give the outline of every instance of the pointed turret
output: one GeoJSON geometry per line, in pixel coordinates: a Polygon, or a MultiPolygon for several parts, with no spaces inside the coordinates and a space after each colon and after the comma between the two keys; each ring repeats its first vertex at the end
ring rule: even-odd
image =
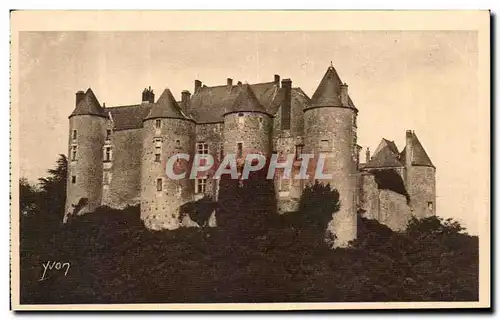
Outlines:
{"type": "Polygon", "coordinates": [[[77,115],[93,115],[106,117],[104,110],[93,92],[90,87],[84,94],[82,90],[76,93],[76,106],[72,113],[71,113],[70,117],[77,115]]]}
{"type": "Polygon", "coordinates": [[[158,101],[154,104],[149,113],[144,120],[158,118],[168,118],[177,119],[190,120],[182,111],[169,89],[165,89],[161,96],[159,97],[158,101]]]}
{"type": "Polygon", "coordinates": [[[108,119],[108,115],[100,104],[90,87],[86,92],[80,91],[76,92],[76,106],[69,118],[69,135],[68,154],[69,156],[65,214],[63,222],[66,222],[69,216],[74,215],[80,215],[92,211],[102,204],[102,183],[103,161],[102,157],[108,119]]]}
{"type": "Polygon", "coordinates": [[[250,86],[247,84],[243,84],[241,88],[240,92],[233,103],[230,109],[226,111],[226,114],[230,113],[239,112],[259,112],[268,114],[267,110],[261,105],[250,86]]]}
{"type": "Polygon", "coordinates": [[[143,120],[142,138],[143,138],[141,169],[141,218],[147,228],[155,230],[166,229],[171,230],[179,228],[181,224],[179,217],[179,207],[183,204],[193,200],[194,188],[194,180],[188,178],[174,179],[166,175],[166,164],[173,155],[178,153],[190,155],[194,153],[195,139],[195,122],[184,113],[169,89],[165,89],[161,95],[155,103],[150,103],[151,109],[149,113],[143,120]]]}
{"type": "Polygon", "coordinates": [[[400,155],[400,162],[404,164],[405,168],[405,184],[410,195],[412,211],[413,215],[419,218],[431,216],[436,214],[436,186],[435,175],[436,169],[413,130],[406,130],[406,144],[405,148],[400,155]]]}
{"type": "Polygon", "coordinates": [[[347,84],[343,83],[334,67],[331,65],[327,70],[312,97],[308,107],[348,107],[357,111],[353,103],[348,94],[348,88],[347,84]]]}
{"type": "Polygon", "coordinates": [[[346,247],[348,243],[356,238],[357,230],[357,220],[355,203],[356,195],[356,161],[357,157],[356,128],[356,117],[357,111],[349,97],[347,84],[342,82],[334,67],[330,64],[310,101],[304,109],[305,153],[321,152],[327,155],[324,167],[328,167],[332,178],[321,182],[331,184],[338,190],[341,204],[340,210],[334,215],[328,229],[335,237],[334,247],[346,247]]]}
{"type": "MultiPolygon", "coordinates": [[[[410,135],[411,143],[410,143],[412,151],[411,152],[411,158],[409,163],[414,166],[426,166],[435,168],[435,167],[430,159],[421,143],[416,135],[413,131],[409,131],[410,135]]],[[[407,155],[407,146],[403,150],[400,155],[400,162],[405,164],[407,155]]]]}

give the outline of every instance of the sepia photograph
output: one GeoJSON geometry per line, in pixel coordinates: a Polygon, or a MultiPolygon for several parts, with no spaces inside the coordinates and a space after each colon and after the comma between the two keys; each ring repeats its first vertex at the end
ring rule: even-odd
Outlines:
{"type": "Polygon", "coordinates": [[[171,11],[129,12],[109,11],[26,11],[12,13],[11,78],[11,301],[13,310],[270,310],[490,308],[490,16],[488,11],[399,12],[171,11]]]}

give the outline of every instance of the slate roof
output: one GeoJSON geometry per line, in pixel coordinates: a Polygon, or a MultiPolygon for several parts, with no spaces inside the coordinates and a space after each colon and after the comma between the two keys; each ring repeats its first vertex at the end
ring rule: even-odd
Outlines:
{"type": "Polygon", "coordinates": [[[84,96],[81,100],[76,106],[70,116],[81,115],[91,115],[106,116],[104,111],[92,90],[90,88],[85,92],[84,96]]]}
{"type": "Polygon", "coordinates": [[[112,118],[114,123],[114,130],[118,130],[133,129],[142,128],[142,122],[144,118],[148,115],[151,109],[152,104],[141,104],[135,105],[114,107],[110,108],[106,108],[106,111],[111,113],[112,118]]]}
{"type": "MultiPolygon", "coordinates": [[[[419,166],[424,166],[435,167],[431,161],[425,150],[414,132],[412,132],[412,138],[413,152],[411,161],[412,165],[419,166]]],[[[406,161],[406,146],[401,153],[400,156],[400,161],[403,163],[407,162],[406,161]]]]}
{"type": "MultiPolygon", "coordinates": [[[[327,70],[324,76],[318,86],[312,97],[310,102],[310,106],[315,107],[336,107],[341,106],[340,95],[340,87],[343,83],[334,67],[330,66],[327,70]]],[[[350,97],[348,97],[348,106],[357,111],[350,97]]]]}
{"type": "Polygon", "coordinates": [[[169,89],[165,89],[161,96],[158,98],[157,102],[153,103],[150,111],[144,120],[156,118],[172,118],[179,119],[190,120],[183,112],[169,89]]]}
{"type": "MultiPolygon", "coordinates": [[[[198,92],[194,93],[191,97],[191,114],[198,123],[222,122],[224,114],[232,111],[237,98],[244,85],[234,85],[230,88],[226,85],[209,87],[205,86],[201,87],[198,92]]],[[[248,85],[257,101],[262,106],[264,111],[270,114],[274,114],[278,108],[282,98],[282,90],[273,82],[267,82],[248,85]]]]}
{"type": "Polygon", "coordinates": [[[243,84],[240,91],[233,103],[230,109],[229,109],[224,113],[243,112],[243,111],[250,112],[256,112],[269,113],[261,104],[256,97],[253,91],[248,84],[243,84]]]}
{"type": "Polygon", "coordinates": [[[373,168],[400,167],[404,165],[400,162],[399,158],[399,154],[392,151],[390,147],[386,145],[377,153],[366,163],[365,168],[373,168]]]}

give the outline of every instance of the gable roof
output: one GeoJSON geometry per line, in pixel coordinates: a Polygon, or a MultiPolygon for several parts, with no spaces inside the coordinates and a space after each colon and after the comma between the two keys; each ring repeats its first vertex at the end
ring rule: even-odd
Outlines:
{"type": "MultiPolygon", "coordinates": [[[[310,101],[310,105],[314,107],[338,107],[342,105],[340,99],[340,87],[343,83],[334,67],[330,66],[327,70],[325,74],[319,84],[310,101]]],[[[348,106],[353,109],[357,110],[354,105],[350,97],[348,97],[348,106]]]]}
{"type": "Polygon", "coordinates": [[[397,147],[395,143],[394,142],[384,138],[383,137],[380,143],[377,148],[373,154],[374,155],[375,155],[379,152],[385,147],[387,147],[394,153],[398,155],[399,155],[399,152],[397,147]]]}
{"type": "Polygon", "coordinates": [[[126,106],[121,106],[109,108],[106,108],[106,111],[111,113],[112,118],[114,123],[114,130],[137,129],[142,128],[142,124],[143,120],[149,113],[153,104],[147,103],[146,104],[142,104],[126,106]]]}
{"type": "Polygon", "coordinates": [[[165,89],[164,91],[157,101],[157,102],[152,104],[151,109],[147,116],[143,119],[146,120],[156,118],[172,118],[177,119],[190,120],[182,111],[174,97],[169,89],[165,89]]]}
{"type": "Polygon", "coordinates": [[[71,117],[77,115],[92,115],[101,116],[105,117],[106,115],[104,111],[92,90],[88,88],[83,97],[78,103],[73,111],[70,116],[71,117]]]}
{"type": "Polygon", "coordinates": [[[226,110],[225,114],[229,113],[246,111],[247,112],[255,112],[268,113],[267,111],[261,104],[257,99],[255,94],[251,88],[248,84],[243,84],[240,91],[229,110],[226,110]]]}
{"type": "MultiPolygon", "coordinates": [[[[425,150],[414,132],[412,132],[412,141],[413,151],[412,155],[411,164],[417,166],[424,166],[435,167],[431,161],[425,150]]],[[[400,161],[403,163],[407,162],[406,161],[406,146],[401,153],[400,156],[400,161]]]]}
{"type": "Polygon", "coordinates": [[[365,168],[380,168],[395,167],[399,167],[403,166],[399,159],[399,153],[394,153],[388,145],[381,147],[380,152],[378,152],[366,163],[365,168]]]}
{"type": "MultiPolygon", "coordinates": [[[[191,96],[191,115],[197,123],[205,123],[222,122],[224,114],[233,111],[233,105],[244,85],[234,85],[230,87],[225,85],[209,87],[204,86],[191,96]]],[[[282,90],[273,82],[265,82],[267,83],[248,84],[256,99],[268,114],[274,114],[279,106],[283,97],[282,90]]]]}

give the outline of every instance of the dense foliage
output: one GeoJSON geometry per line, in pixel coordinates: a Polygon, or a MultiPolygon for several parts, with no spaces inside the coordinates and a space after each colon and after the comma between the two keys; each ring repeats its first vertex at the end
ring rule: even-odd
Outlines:
{"type": "MultiPolygon", "coordinates": [[[[140,208],[134,207],[118,210],[102,207],[95,212],[72,219],[66,225],[54,227],[46,238],[40,238],[27,228],[22,227],[21,260],[21,303],[97,303],[212,302],[322,302],[353,301],[469,301],[478,299],[478,237],[468,236],[457,222],[433,217],[420,220],[412,219],[406,232],[397,233],[373,220],[358,219],[358,239],[347,249],[330,250],[318,232],[326,220],[324,212],[338,209],[338,193],[328,186],[318,185],[312,187],[306,192],[299,211],[285,215],[270,214],[256,206],[257,200],[268,201],[268,211],[273,209],[272,186],[257,180],[245,183],[225,179],[221,186],[222,202],[215,204],[220,226],[216,228],[206,227],[208,213],[201,210],[196,218],[205,228],[184,228],[173,231],[147,231],[140,219],[140,208]],[[328,204],[320,204],[320,199],[327,199],[328,204]],[[68,268],[62,267],[64,263],[70,263],[68,268]],[[311,206],[308,201],[318,203],[311,206]]],[[[206,198],[185,210],[208,206],[208,211],[214,210],[214,203],[206,198]]],[[[26,189],[22,201],[30,202],[30,190],[26,189]]],[[[46,214],[40,210],[34,210],[42,216],[46,214]]]]}

